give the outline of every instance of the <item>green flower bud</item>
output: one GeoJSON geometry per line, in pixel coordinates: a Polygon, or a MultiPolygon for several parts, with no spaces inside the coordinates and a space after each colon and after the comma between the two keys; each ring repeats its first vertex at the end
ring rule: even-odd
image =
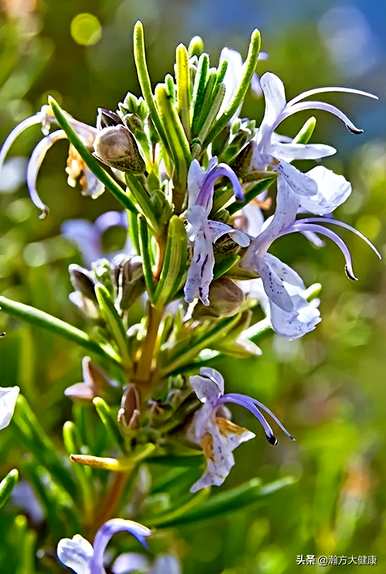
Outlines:
{"type": "Polygon", "coordinates": [[[94,156],[102,162],[110,167],[123,171],[138,173],[142,173],[145,168],[145,164],[133,135],[128,128],[123,125],[117,125],[104,128],[98,132],[94,142],[94,156]]]}
{"type": "Polygon", "coordinates": [[[227,277],[224,277],[212,282],[209,292],[209,297],[210,305],[206,306],[201,303],[197,304],[194,310],[193,317],[195,319],[205,320],[215,317],[229,317],[235,315],[239,310],[244,301],[244,293],[232,280],[227,277]]]}

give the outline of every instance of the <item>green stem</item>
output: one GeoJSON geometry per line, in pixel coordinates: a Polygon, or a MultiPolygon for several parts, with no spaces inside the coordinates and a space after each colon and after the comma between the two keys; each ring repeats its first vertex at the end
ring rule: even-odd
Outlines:
{"type": "Polygon", "coordinates": [[[85,332],[70,324],[45,312],[28,305],[14,301],[3,296],[0,296],[0,308],[10,315],[17,317],[29,323],[50,331],[62,337],[75,343],[89,352],[113,363],[121,367],[119,358],[100,346],[88,336],[85,332]]]}
{"type": "Polygon", "coordinates": [[[136,381],[142,385],[148,383],[151,375],[154,351],[157,339],[158,331],[162,317],[163,311],[149,304],[147,333],[142,347],[140,359],[139,359],[136,372],[136,381]]]}

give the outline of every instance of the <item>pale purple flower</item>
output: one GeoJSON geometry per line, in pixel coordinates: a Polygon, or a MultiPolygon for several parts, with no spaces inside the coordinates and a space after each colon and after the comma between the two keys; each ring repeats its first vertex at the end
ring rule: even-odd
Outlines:
{"type": "Polygon", "coordinates": [[[0,430],[2,430],[8,426],[13,416],[20,389],[17,385],[12,387],[0,387],[0,430]]]}
{"type": "MultiPolygon", "coordinates": [[[[125,212],[109,211],[100,216],[92,223],[84,219],[71,219],[65,222],[62,226],[62,232],[65,237],[76,244],[82,254],[85,263],[89,266],[93,262],[102,257],[108,256],[103,250],[102,239],[105,232],[114,227],[121,227],[127,230],[128,224],[125,212]]],[[[128,253],[131,249],[127,241],[124,251],[128,253]]],[[[111,254],[111,257],[115,254],[111,254]]]]}
{"type": "Polygon", "coordinates": [[[271,244],[278,238],[291,233],[311,233],[317,236],[321,235],[333,241],[340,249],[345,259],[347,276],[351,279],[355,279],[350,252],[345,242],[335,231],[325,227],[328,223],[348,230],[354,233],[367,243],[380,258],[379,253],[367,238],[349,225],[331,217],[314,217],[296,220],[298,205],[297,199],[284,179],[279,178],[278,183],[277,204],[274,216],[267,221],[261,232],[251,243],[243,259],[242,264],[245,268],[252,269],[261,277],[264,290],[269,300],[270,312],[270,318],[273,329],[279,334],[292,339],[300,337],[312,330],[320,321],[320,314],[317,307],[318,301],[307,301],[307,292],[301,277],[292,269],[274,256],[268,253],[271,244]]]}
{"type": "Polygon", "coordinates": [[[181,569],[178,561],[173,555],[162,555],[158,557],[153,564],[143,555],[131,553],[120,554],[114,562],[111,569],[113,574],[127,574],[140,572],[144,574],[181,574],[181,569]]]}
{"type": "Polygon", "coordinates": [[[66,566],[71,569],[77,574],[105,574],[104,563],[104,556],[106,548],[112,537],[119,532],[127,532],[145,547],[147,547],[146,538],[151,535],[151,530],[144,526],[136,522],[117,518],[109,520],[100,527],[96,534],[93,545],[80,535],[78,534],[71,539],[67,538],[61,539],[58,544],[57,553],[59,560],[66,566]]]}
{"type": "MultiPolygon", "coordinates": [[[[13,129],[6,139],[0,151],[0,173],[6,157],[15,140],[27,129],[35,125],[41,125],[42,132],[45,137],[37,144],[32,153],[27,166],[27,185],[31,199],[35,205],[41,212],[41,217],[45,217],[48,212],[48,207],[41,199],[37,191],[36,184],[40,168],[48,151],[56,142],[68,138],[62,129],[49,133],[50,128],[56,121],[50,106],[44,105],[39,112],[25,119],[13,129]]],[[[83,194],[96,198],[104,191],[104,187],[86,165],[74,147],[70,144],[66,170],[68,177],[68,184],[74,188],[79,179],[83,194]]],[[[66,114],[68,120],[87,148],[92,149],[97,132],[96,128],[83,123],[66,114]]]]}
{"type": "Polygon", "coordinates": [[[278,173],[279,177],[284,179],[297,198],[299,211],[310,212],[319,215],[324,215],[330,213],[346,200],[351,192],[351,185],[344,178],[321,166],[317,166],[304,174],[290,164],[293,160],[310,159],[314,160],[333,155],[336,151],[333,147],[322,144],[302,144],[290,142],[275,134],[276,128],[288,117],[298,112],[308,110],[321,110],[332,114],[339,118],[353,133],[362,133],[346,115],[338,108],[328,103],[306,99],[312,96],[322,93],[339,92],[357,94],[378,100],[374,95],[360,90],[338,87],[326,87],[309,90],[286,102],[285,91],[282,81],[275,75],[268,72],[263,75],[260,82],[265,99],[265,114],[255,139],[255,144],[252,162],[255,169],[264,170],[268,168],[278,173]]]}
{"type": "Polygon", "coordinates": [[[247,395],[236,393],[224,393],[224,380],[222,376],[217,370],[205,367],[200,369],[200,375],[190,377],[190,383],[198,398],[204,405],[195,413],[190,432],[191,440],[202,447],[207,465],[205,472],[199,480],[191,487],[191,491],[195,492],[203,488],[213,485],[219,486],[224,482],[235,462],[233,452],[240,444],[254,438],[255,434],[246,429],[235,424],[225,417],[224,405],[231,403],[243,407],[255,416],[263,428],[266,437],[270,444],[275,445],[277,440],[272,428],[263,413],[268,414],[289,438],[294,439],[274,414],[267,407],[257,400],[247,395]]]}
{"type": "Polygon", "coordinates": [[[186,302],[192,302],[197,296],[204,305],[209,305],[209,287],[213,278],[213,270],[215,261],[213,245],[222,236],[229,234],[238,245],[246,248],[249,244],[249,239],[246,234],[224,223],[208,219],[213,205],[214,186],[218,179],[225,177],[230,180],[235,194],[238,199],[242,199],[243,195],[241,185],[236,175],[227,164],[217,164],[217,158],[212,158],[207,170],[202,169],[198,161],[194,159],[190,167],[188,177],[188,208],[187,212],[188,230],[188,236],[193,246],[192,260],[189,268],[188,275],[184,290],[186,302]]]}

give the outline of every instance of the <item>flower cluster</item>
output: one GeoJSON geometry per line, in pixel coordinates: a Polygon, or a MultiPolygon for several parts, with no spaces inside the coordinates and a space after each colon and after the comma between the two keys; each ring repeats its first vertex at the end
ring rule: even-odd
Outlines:
{"type": "MultiPolygon", "coordinates": [[[[242,407],[258,420],[270,445],[278,443],[269,418],[289,437],[293,438],[276,416],[256,398],[238,393],[225,393],[223,376],[210,366],[212,359],[224,355],[247,357],[262,354],[257,345],[261,334],[270,330],[291,340],[304,336],[320,322],[318,286],[308,289],[296,271],[269,251],[274,241],[295,232],[320,245],[320,237],[330,239],[343,253],[347,277],[355,279],[350,249],[335,229],[350,230],[379,255],[375,247],[359,232],[332,214],[352,194],[350,182],[320,164],[305,173],[292,164],[298,160],[321,160],[337,152],[332,146],[309,142],[316,122],[310,118],[294,138],[276,132],[284,120],[301,111],[320,110],[339,118],[354,135],[362,132],[337,106],[310,98],[323,94],[344,93],[374,98],[372,94],[351,88],[323,87],[306,91],[287,102],[283,82],[270,71],[257,78],[255,71],[259,58],[260,34],[254,31],[246,60],[233,50],[224,49],[217,67],[212,67],[200,39],[194,38],[189,47],[177,47],[175,77],[168,74],[153,93],[146,64],[142,25],[137,23],[134,35],[135,60],[142,96],[128,94],[115,111],[98,109],[96,127],[84,124],[65,112],[53,98],[35,115],[23,121],[7,138],[0,152],[0,169],[13,142],[25,129],[40,123],[44,136],[33,151],[27,167],[27,184],[32,201],[46,216],[49,210],[37,193],[36,181],[45,155],[56,140],[69,139],[69,151],[66,170],[71,187],[79,183],[83,193],[95,199],[107,189],[120,204],[122,211],[107,211],[94,221],[70,220],[63,224],[63,235],[78,246],[84,265],[71,264],[69,270],[73,291],[70,296],[88,325],[87,333],[45,314],[1,297],[2,309],[48,328],[79,344],[87,353],[82,362],[83,381],[67,388],[65,394],[73,401],[91,401],[114,446],[108,457],[93,454],[88,447],[74,453],[76,441],[67,437],[72,463],[118,473],[126,478],[137,471],[145,459],[167,460],[188,455],[205,466],[202,476],[191,486],[191,492],[222,485],[234,464],[233,450],[256,435],[231,421],[228,404],[242,407]],[[265,109],[262,121],[242,117],[242,105],[250,87],[257,97],[264,97],[265,109]],[[122,253],[106,253],[102,236],[113,227],[120,227],[127,236],[122,253]],[[262,321],[258,304],[267,314],[262,321]]],[[[80,535],[60,540],[57,553],[61,562],[79,573],[103,574],[105,547],[116,532],[127,531],[143,545],[151,530],[131,520],[111,519],[100,522],[93,546],[80,535]]],[[[110,570],[116,573],[138,569],[155,574],[179,570],[172,556],[162,556],[152,564],[144,556],[120,555],[110,570]]],[[[18,389],[3,389],[0,399],[2,429],[11,420],[18,389]]],[[[95,517],[82,473],[79,486],[85,499],[85,517],[95,517]]],[[[171,513],[154,517],[154,524],[169,523],[177,513],[168,498],[171,513]]],[[[113,486],[106,499],[116,501],[120,489],[113,486]]],[[[121,507],[122,512],[139,507],[137,502],[121,507]]]]}

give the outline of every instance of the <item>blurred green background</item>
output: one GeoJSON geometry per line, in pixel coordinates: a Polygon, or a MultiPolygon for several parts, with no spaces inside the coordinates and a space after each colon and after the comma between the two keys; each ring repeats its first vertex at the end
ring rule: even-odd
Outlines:
{"type": "MultiPolygon", "coordinates": [[[[274,246],[277,253],[299,271],[307,283],[322,282],[321,309],[323,320],[315,331],[300,341],[290,342],[270,335],[263,343],[263,357],[251,360],[229,360],[216,365],[225,375],[229,389],[254,395],[273,409],[297,438],[296,444],[282,440],[276,449],[269,446],[259,431],[258,439],[241,447],[236,454],[237,464],[226,484],[230,487],[256,475],[268,480],[291,474],[299,481],[269,500],[264,506],[185,528],[176,533],[174,545],[187,574],[290,574],[303,571],[320,571],[312,566],[296,566],[298,554],[377,555],[378,566],[339,566],[338,572],[386,572],[386,456],[386,402],[385,345],[386,269],[356,237],[347,235],[359,281],[352,284],[344,275],[342,258],[333,244],[317,250],[300,237],[287,238],[274,246]]],[[[341,84],[375,92],[382,98],[380,103],[345,95],[330,99],[352,114],[358,125],[366,130],[364,135],[354,137],[332,119],[321,114],[313,140],[338,146],[339,154],[325,163],[352,181],[353,193],[338,215],[368,235],[386,257],[386,140],[385,135],[386,5],[381,2],[292,1],[150,0],[0,0],[0,142],[21,119],[38,110],[52,93],[73,116],[94,124],[97,106],[113,108],[128,90],[138,92],[131,50],[131,28],[138,17],[145,23],[150,70],[154,83],[172,69],[175,46],[200,33],[213,59],[224,44],[244,52],[252,27],[260,27],[268,57],[259,71],[272,70],[284,79],[289,97],[312,86],[341,84]]],[[[15,146],[5,175],[0,179],[0,289],[4,295],[27,302],[81,326],[81,319],[69,301],[68,263],[82,260],[75,247],[60,235],[61,224],[68,218],[81,217],[92,220],[106,209],[119,209],[108,193],[94,201],[67,187],[64,173],[65,143],[53,148],[39,178],[39,191],[51,209],[49,217],[42,222],[27,196],[24,180],[25,162],[40,133],[38,127],[24,134],[15,146]]],[[[63,396],[64,388],[80,379],[80,351],[72,345],[1,315],[0,328],[9,334],[0,340],[1,386],[20,385],[47,430],[60,442],[62,423],[70,416],[71,406],[63,396]]],[[[10,547],[17,551],[10,527],[17,510],[10,505],[1,514],[0,572],[8,573],[10,547]]],[[[1,476],[19,461],[21,451],[10,427],[0,436],[1,476]]],[[[260,117],[263,102],[251,96],[244,110],[252,117],[260,117]]],[[[295,134],[305,118],[299,114],[285,125],[285,133],[295,134]]],[[[253,429],[254,421],[234,408],[237,421],[253,429]]]]}

